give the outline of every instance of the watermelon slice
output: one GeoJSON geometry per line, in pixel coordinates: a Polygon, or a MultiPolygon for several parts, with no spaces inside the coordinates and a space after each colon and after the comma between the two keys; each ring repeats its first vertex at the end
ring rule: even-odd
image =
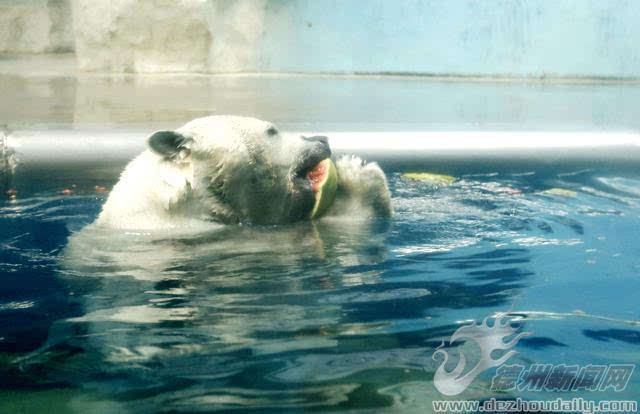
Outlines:
{"type": "Polygon", "coordinates": [[[337,173],[335,165],[331,159],[327,158],[320,162],[311,170],[307,174],[307,178],[311,183],[311,187],[315,197],[315,203],[309,218],[317,218],[323,215],[334,202],[337,186],[337,173]]]}

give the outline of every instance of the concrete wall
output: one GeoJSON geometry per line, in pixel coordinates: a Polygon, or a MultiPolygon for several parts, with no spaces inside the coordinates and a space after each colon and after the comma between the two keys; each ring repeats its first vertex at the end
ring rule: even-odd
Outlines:
{"type": "Polygon", "coordinates": [[[265,25],[266,30],[258,45],[261,69],[269,71],[296,71],[399,72],[464,75],[517,76],[597,76],[640,77],[640,0],[406,0],[400,1],[370,0],[365,2],[351,1],[323,0],[312,1],[270,2],[265,25]]]}
{"type": "Polygon", "coordinates": [[[0,53],[29,53],[68,52],[73,50],[74,42],[72,30],[71,7],[70,0],[0,0],[0,53]]]}
{"type": "Polygon", "coordinates": [[[369,0],[363,1],[331,0],[23,0],[19,3],[0,0],[0,51],[36,52],[75,46],[79,68],[90,71],[127,72],[206,72],[401,73],[439,75],[537,77],[605,77],[640,78],[640,0],[369,0]],[[71,42],[67,35],[72,25],[74,34],[71,42]],[[68,4],[69,13],[60,13],[68,4]]]}

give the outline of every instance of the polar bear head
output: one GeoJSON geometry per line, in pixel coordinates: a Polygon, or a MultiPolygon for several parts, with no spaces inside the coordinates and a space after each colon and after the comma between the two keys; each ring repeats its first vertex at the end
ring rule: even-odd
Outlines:
{"type": "Polygon", "coordinates": [[[256,119],[232,116],[211,116],[194,120],[174,131],[159,131],[148,137],[148,148],[158,159],[157,165],[162,169],[172,169],[184,173],[186,185],[182,193],[171,196],[176,209],[180,209],[179,200],[184,200],[191,210],[199,208],[206,219],[226,223],[241,222],[261,224],[287,223],[308,217],[314,205],[315,199],[307,174],[315,165],[332,155],[326,138],[321,136],[307,137],[281,134],[277,127],[270,123],[256,119]]]}

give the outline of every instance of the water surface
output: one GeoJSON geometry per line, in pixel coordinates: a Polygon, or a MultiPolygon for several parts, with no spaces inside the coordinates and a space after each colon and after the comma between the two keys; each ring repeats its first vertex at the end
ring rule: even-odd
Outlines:
{"type": "MultiPolygon", "coordinates": [[[[431,400],[505,398],[553,399],[558,396],[639,400],[640,374],[635,374],[624,391],[518,392],[497,393],[491,389],[492,368],[476,378],[468,389],[456,397],[445,397],[434,388],[435,350],[460,326],[504,313],[523,331],[532,332],[518,343],[509,364],[636,364],[640,349],[640,258],[637,240],[640,229],[640,174],[595,167],[559,171],[537,168],[515,171],[457,172],[452,185],[407,180],[393,167],[387,168],[396,213],[394,219],[364,224],[308,223],[279,227],[235,227],[196,235],[162,236],[139,233],[93,233],[88,238],[79,231],[96,218],[110,182],[94,178],[67,183],[33,184],[0,205],[0,411],[52,412],[187,412],[233,410],[261,412],[367,410],[432,412],[431,400]]],[[[447,348],[454,359],[463,351],[470,362],[478,350],[467,344],[447,348]]]]}

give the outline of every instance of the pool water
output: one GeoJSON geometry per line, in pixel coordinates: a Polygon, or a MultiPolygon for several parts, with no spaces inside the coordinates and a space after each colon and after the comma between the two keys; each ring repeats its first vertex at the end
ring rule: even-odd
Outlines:
{"type": "Polygon", "coordinates": [[[451,371],[462,353],[471,368],[481,353],[471,340],[450,342],[451,335],[461,326],[498,316],[526,335],[518,342],[507,364],[635,365],[640,355],[640,246],[640,173],[599,167],[556,170],[541,167],[516,171],[453,172],[456,179],[453,183],[408,180],[401,169],[386,165],[395,211],[394,219],[365,223],[307,223],[277,227],[238,226],[196,235],[120,234],[80,231],[96,218],[112,180],[76,180],[73,185],[33,185],[0,204],[0,412],[201,412],[229,410],[265,412],[367,410],[402,412],[433,412],[432,400],[510,398],[541,400],[567,398],[639,400],[640,373],[634,371],[623,390],[492,390],[495,366],[480,373],[461,394],[444,396],[434,385],[434,375],[441,361],[433,354],[444,343],[450,358],[446,370],[451,371]]]}

